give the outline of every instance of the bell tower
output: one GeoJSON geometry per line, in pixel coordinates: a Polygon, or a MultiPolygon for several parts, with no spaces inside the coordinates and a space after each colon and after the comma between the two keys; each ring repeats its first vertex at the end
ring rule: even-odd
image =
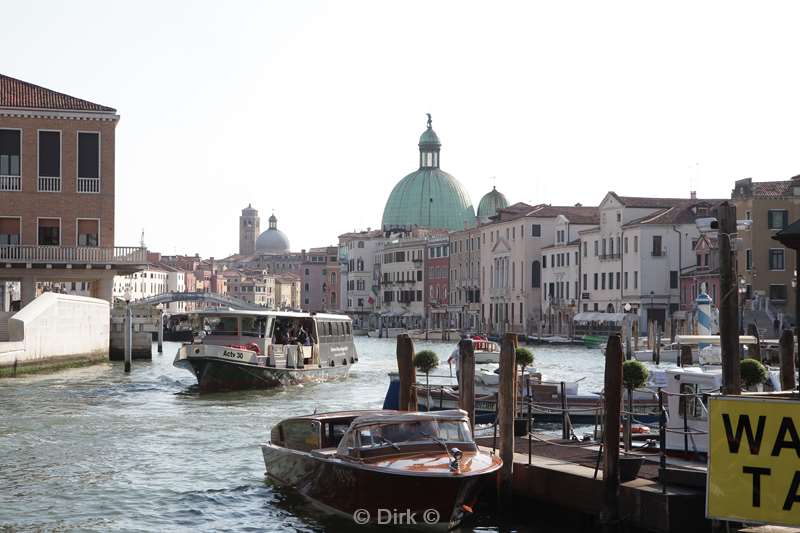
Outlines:
{"type": "Polygon", "coordinates": [[[239,255],[251,255],[255,253],[256,247],[256,240],[260,232],[260,220],[258,211],[249,205],[243,209],[240,217],[239,228],[239,255]]]}

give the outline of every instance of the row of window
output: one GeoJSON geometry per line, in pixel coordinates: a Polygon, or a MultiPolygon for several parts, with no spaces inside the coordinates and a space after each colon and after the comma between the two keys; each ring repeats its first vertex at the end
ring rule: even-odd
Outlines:
{"type": "Polygon", "coordinates": [[[462,253],[466,250],[467,251],[480,250],[480,243],[481,239],[478,237],[471,237],[468,239],[463,239],[451,241],[451,247],[452,253],[462,253]]]}
{"type": "Polygon", "coordinates": [[[366,290],[366,280],[348,280],[348,290],[355,290],[362,291],[366,290]]]}
{"type": "Polygon", "coordinates": [[[409,303],[417,301],[422,302],[423,300],[423,293],[420,289],[416,291],[410,290],[404,291],[384,291],[383,296],[383,300],[386,304],[395,301],[402,303],[409,303]]]}
{"type": "Polygon", "coordinates": [[[422,261],[423,257],[423,250],[413,250],[409,252],[402,251],[388,252],[383,254],[383,264],[389,264],[399,262],[405,262],[407,256],[409,261],[422,261]]]}
{"type": "Polygon", "coordinates": [[[432,246],[428,248],[428,258],[443,258],[449,256],[449,244],[444,244],[442,245],[432,246]]]}
{"type": "MultiPolygon", "coordinates": [[[[550,300],[556,299],[559,300],[566,300],[570,299],[570,282],[561,281],[557,282],[551,282],[547,283],[547,289],[544,294],[544,300],[550,300]]],[[[574,282],[573,298],[576,298],[578,294],[578,281],[574,282]]]]}
{"type": "MultiPolygon", "coordinates": [[[[58,218],[48,218],[42,217],[37,219],[37,246],[60,246],[65,245],[70,246],[73,244],[63,242],[62,233],[62,220],[58,218]]],[[[75,246],[88,247],[99,247],[99,219],[80,219],[76,220],[76,231],[75,246]]],[[[16,246],[22,243],[21,235],[22,217],[0,217],[0,246],[16,246]]]]}
{"type": "MultiPolygon", "coordinates": [[[[785,249],[781,248],[768,249],[768,269],[771,271],[784,271],[786,268],[785,253],[785,249]]],[[[753,258],[752,249],[747,249],[745,252],[745,269],[748,271],[752,271],[753,267],[753,258]]]]}
{"type": "MultiPolygon", "coordinates": [[[[515,226],[505,228],[505,236],[506,240],[515,240],[517,237],[517,228],[515,226]]],[[[541,237],[541,224],[531,224],[530,237],[541,237]]],[[[500,240],[500,229],[489,232],[490,239],[490,243],[493,243],[500,240]]],[[[524,238],[524,225],[520,225],[518,234],[520,238],[524,238]]],[[[482,239],[485,245],[486,237],[485,231],[482,235],[482,239]]],[[[479,244],[478,248],[480,248],[479,244]]]]}
{"type": "MultiPolygon", "coordinates": [[[[61,191],[60,180],[62,173],[62,153],[64,141],[61,130],[38,130],[36,175],[40,178],[38,189],[50,192],[57,192],[61,191]],[[56,178],[58,183],[44,180],[56,178]]],[[[83,184],[80,180],[100,180],[100,132],[78,132],[75,141],[75,151],[77,152],[76,173],[78,180],[78,192],[99,192],[99,184],[95,187],[95,183],[83,184]]],[[[0,179],[0,190],[21,190],[21,182],[18,178],[22,175],[22,131],[18,129],[0,129],[0,179]]]]}
{"type": "Polygon", "coordinates": [[[383,273],[383,283],[398,282],[415,282],[413,281],[421,282],[423,279],[423,275],[422,270],[412,271],[388,272],[383,273]]]}
{"type": "MultiPolygon", "coordinates": [[[[554,254],[550,254],[550,260],[551,268],[566,266],[570,266],[570,257],[571,253],[567,252],[562,253],[554,254]]],[[[547,268],[547,255],[542,255],[542,268],[547,268]]],[[[574,264],[577,265],[579,264],[579,255],[577,251],[574,254],[574,264]]]]}

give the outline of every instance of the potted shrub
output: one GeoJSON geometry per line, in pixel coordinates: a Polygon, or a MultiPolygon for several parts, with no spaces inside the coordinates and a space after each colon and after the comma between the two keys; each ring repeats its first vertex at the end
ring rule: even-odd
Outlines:
{"type": "Polygon", "coordinates": [[[432,350],[423,350],[417,353],[416,353],[413,359],[413,363],[416,369],[421,372],[424,372],[426,376],[427,402],[427,410],[431,411],[431,400],[429,382],[429,373],[438,366],[438,356],[432,350]]]}
{"type": "MultiPolygon", "coordinates": [[[[628,403],[628,414],[633,412],[633,390],[646,384],[649,374],[647,367],[641,362],[637,360],[628,360],[623,363],[623,385],[627,389],[628,403]]],[[[641,457],[633,455],[622,455],[620,458],[620,475],[622,481],[628,481],[635,478],[643,461],[641,457]]],[[[626,417],[626,421],[624,438],[625,450],[629,450],[631,445],[631,427],[633,415],[629,414],[626,417]]]]}
{"type": "Polygon", "coordinates": [[[741,361],[740,366],[740,372],[742,381],[746,389],[751,389],[755,387],[759,390],[761,389],[761,385],[767,380],[768,372],[762,363],[757,360],[750,358],[746,358],[741,361]]]}

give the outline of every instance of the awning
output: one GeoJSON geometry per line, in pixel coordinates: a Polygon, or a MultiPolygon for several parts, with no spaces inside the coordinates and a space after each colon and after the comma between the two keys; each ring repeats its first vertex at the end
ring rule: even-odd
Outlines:
{"type": "Polygon", "coordinates": [[[574,322],[611,322],[616,323],[624,321],[626,315],[622,313],[588,312],[582,312],[575,315],[573,319],[574,322]]]}

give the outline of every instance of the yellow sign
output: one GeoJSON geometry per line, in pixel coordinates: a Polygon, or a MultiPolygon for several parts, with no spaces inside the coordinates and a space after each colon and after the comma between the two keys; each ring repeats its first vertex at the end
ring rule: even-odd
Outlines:
{"type": "Polygon", "coordinates": [[[709,402],[709,442],[706,514],[710,518],[795,526],[800,525],[800,400],[758,397],[712,396],[709,402]]]}

